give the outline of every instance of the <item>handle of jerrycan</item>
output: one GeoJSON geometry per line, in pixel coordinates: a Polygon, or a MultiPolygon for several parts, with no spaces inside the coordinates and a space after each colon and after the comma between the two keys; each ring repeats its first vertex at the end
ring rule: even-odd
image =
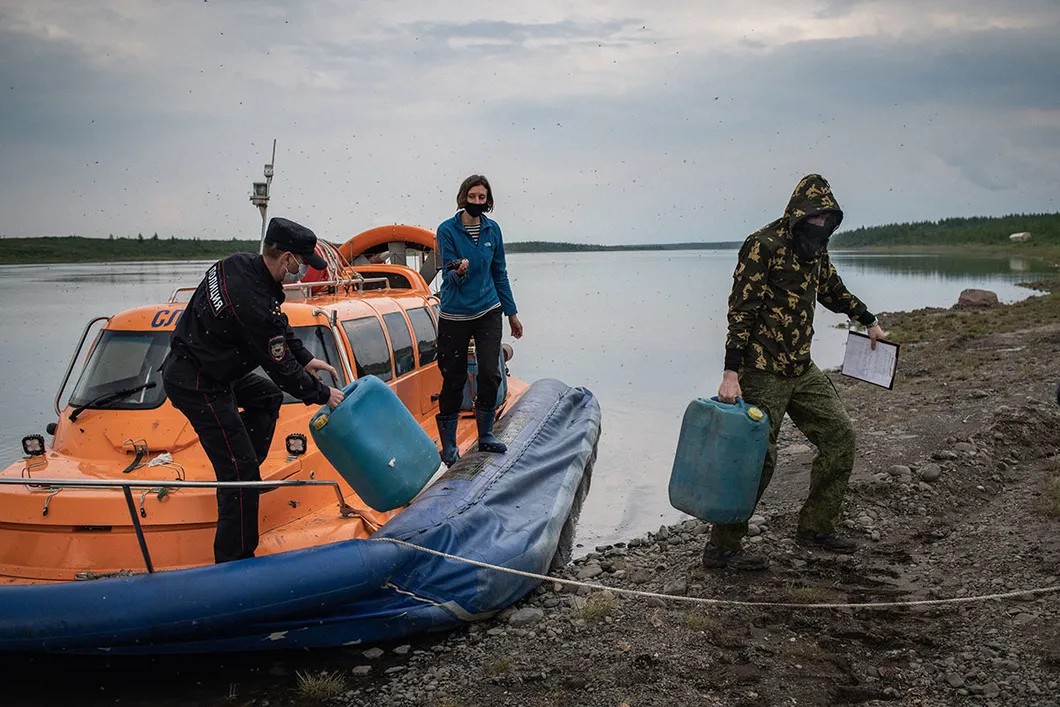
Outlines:
{"type": "Polygon", "coordinates": [[[748,402],[738,395],[733,403],[726,403],[719,400],[717,396],[713,396],[712,400],[722,405],[732,405],[740,409],[754,422],[759,422],[765,418],[766,414],[764,410],[758,406],[747,403],[748,402]]]}
{"type": "MultiPolygon", "coordinates": [[[[340,407],[344,403],[346,399],[349,399],[351,395],[359,385],[363,384],[365,377],[360,377],[362,378],[355,379],[341,389],[345,399],[339,403],[340,407]]],[[[333,411],[333,410],[338,408],[333,408],[326,404],[321,408],[333,411]]]]}
{"type": "Polygon", "coordinates": [[[344,396],[349,396],[354,389],[365,379],[359,378],[353,380],[342,389],[344,396]]]}
{"type": "MultiPolygon", "coordinates": [[[[312,431],[319,431],[329,422],[330,416],[337,408],[332,408],[329,404],[325,403],[310,419],[309,426],[312,431]]],[[[350,398],[351,394],[355,389],[364,379],[360,378],[352,381],[342,389],[344,400],[338,404],[340,406],[350,398]]]]}

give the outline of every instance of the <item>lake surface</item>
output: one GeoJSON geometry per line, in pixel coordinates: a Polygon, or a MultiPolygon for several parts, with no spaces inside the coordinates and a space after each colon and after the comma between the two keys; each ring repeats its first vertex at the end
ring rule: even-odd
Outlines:
{"type": "MultiPolygon", "coordinates": [[[[592,390],[603,409],[603,431],[591,490],[580,523],[578,541],[587,548],[632,537],[683,517],[667,503],[667,485],[682,414],[691,398],[714,396],[721,379],[728,295],[737,251],[636,252],[508,255],[509,272],[526,335],[513,343],[516,355],[509,365],[512,374],[528,381],[550,376],[592,390]]],[[[134,306],[167,299],[177,286],[195,286],[209,263],[155,263],[0,266],[0,382],[5,398],[0,410],[0,457],[5,465],[21,456],[20,439],[24,434],[43,433],[46,425],[56,419],[53,399],[87,320],[134,306]]],[[[1021,258],[1002,259],[849,254],[837,253],[832,257],[847,286],[875,312],[952,306],[963,288],[975,287],[993,290],[1007,303],[1033,294],[1015,284],[1051,271],[1044,264],[1021,258]]],[[[840,364],[846,332],[835,326],[847,319],[818,307],[813,347],[815,361],[823,368],[840,364]]]]}

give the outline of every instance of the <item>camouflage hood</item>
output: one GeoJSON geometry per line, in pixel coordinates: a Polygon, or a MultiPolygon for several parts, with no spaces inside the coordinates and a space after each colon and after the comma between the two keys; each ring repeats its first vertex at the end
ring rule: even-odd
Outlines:
{"type": "Polygon", "coordinates": [[[793,226],[804,218],[818,214],[828,212],[834,213],[837,218],[835,225],[837,229],[842,220],[843,214],[833,194],[829,182],[819,174],[811,174],[802,178],[793,193],[781,220],[789,235],[793,226]]]}

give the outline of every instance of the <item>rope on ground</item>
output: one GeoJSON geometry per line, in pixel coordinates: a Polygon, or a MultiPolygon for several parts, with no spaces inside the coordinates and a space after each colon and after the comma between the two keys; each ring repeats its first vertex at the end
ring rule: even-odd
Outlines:
{"type": "Polygon", "coordinates": [[[454,555],[394,538],[370,538],[375,542],[388,542],[424,553],[475,566],[523,577],[598,590],[605,590],[619,594],[689,603],[722,606],[803,609],[880,609],[919,606],[934,606],[980,602],[1053,593],[1060,591],[1060,585],[974,596],[919,600],[882,602],[848,603],[809,603],[752,601],[684,596],[606,586],[601,584],[554,577],[505,567],[454,555]]]}

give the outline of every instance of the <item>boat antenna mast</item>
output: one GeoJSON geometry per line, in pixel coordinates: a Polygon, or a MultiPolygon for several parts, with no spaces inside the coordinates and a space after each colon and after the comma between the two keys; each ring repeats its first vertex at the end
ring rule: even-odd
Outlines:
{"type": "Polygon", "coordinates": [[[264,173],[265,181],[261,182],[253,182],[250,198],[251,203],[259,209],[262,221],[261,236],[261,240],[259,246],[259,253],[263,251],[265,237],[267,224],[267,212],[272,178],[274,173],[274,167],[276,148],[276,139],[273,140],[272,155],[269,163],[264,164],[264,173]]]}

